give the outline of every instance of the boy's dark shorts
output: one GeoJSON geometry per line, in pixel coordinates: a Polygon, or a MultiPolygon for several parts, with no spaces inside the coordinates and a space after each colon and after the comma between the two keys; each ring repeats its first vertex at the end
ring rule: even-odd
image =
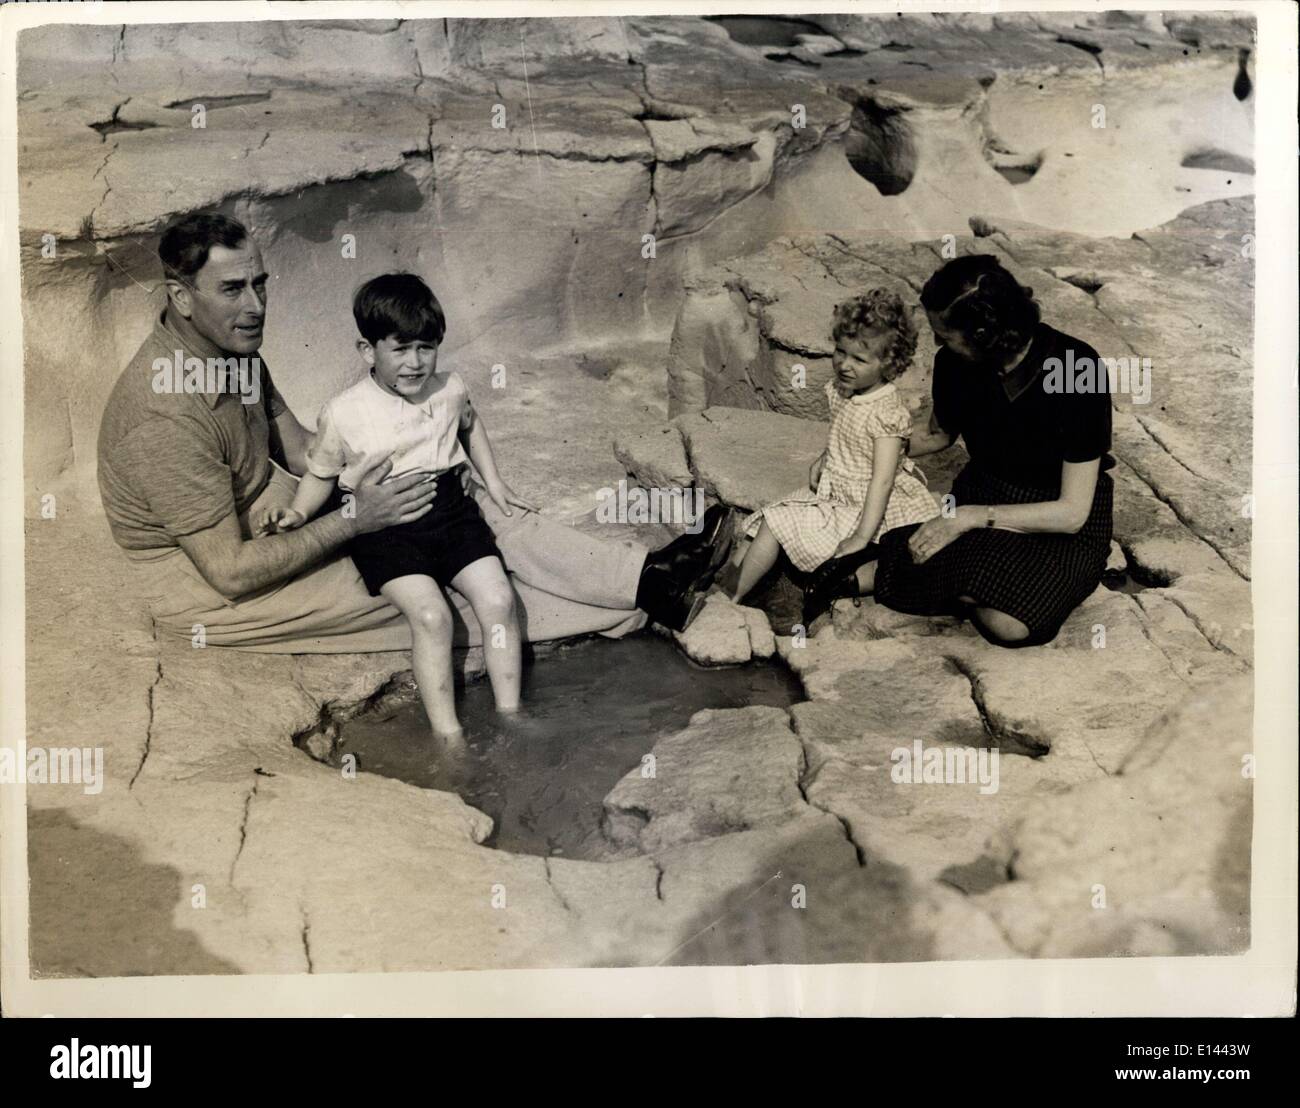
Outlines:
{"type": "MultiPolygon", "coordinates": [[[[469,564],[486,557],[502,558],[492,532],[486,523],[476,502],[463,491],[461,466],[439,475],[431,510],[418,520],[356,537],[345,546],[344,552],[350,555],[371,596],[380,595],[382,586],[389,581],[407,575],[428,575],[444,588],[469,564]]],[[[335,496],[340,504],[343,496],[336,491],[335,496]]]]}

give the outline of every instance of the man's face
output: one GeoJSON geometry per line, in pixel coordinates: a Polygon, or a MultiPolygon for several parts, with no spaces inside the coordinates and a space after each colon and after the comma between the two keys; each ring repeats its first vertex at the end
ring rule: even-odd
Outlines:
{"type": "Polygon", "coordinates": [[[250,239],[234,247],[212,246],[205,264],[192,279],[190,285],[174,293],[174,302],[199,333],[224,350],[236,354],[248,355],[257,351],[262,340],[268,278],[259,249],[250,239]]]}
{"type": "Polygon", "coordinates": [[[396,335],[391,335],[372,345],[363,339],[357,343],[363,358],[373,369],[375,378],[388,393],[406,398],[422,397],[436,369],[438,344],[431,340],[419,339],[405,340],[396,335]]]}

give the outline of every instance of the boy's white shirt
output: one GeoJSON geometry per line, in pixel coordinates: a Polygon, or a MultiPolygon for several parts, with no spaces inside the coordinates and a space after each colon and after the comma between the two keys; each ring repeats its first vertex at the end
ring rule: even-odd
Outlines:
{"type": "Polygon", "coordinates": [[[318,478],[337,479],[341,488],[352,491],[371,465],[391,455],[394,463],[389,480],[414,471],[441,473],[469,460],[457,436],[472,422],[472,407],[466,386],[457,372],[437,373],[438,388],[422,402],[414,403],[385,391],[368,372],[364,378],[327,402],[322,408],[306,460],[308,470],[318,478]]]}

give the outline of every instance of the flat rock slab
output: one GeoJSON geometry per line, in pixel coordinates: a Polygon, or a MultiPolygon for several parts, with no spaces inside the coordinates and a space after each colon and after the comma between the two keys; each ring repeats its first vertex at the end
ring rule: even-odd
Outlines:
{"type": "Polygon", "coordinates": [[[826,446],[826,427],[788,416],[731,408],[712,408],[683,416],[677,422],[696,481],[710,495],[727,504],[751,511],[807,486],[810,466],[826,446]]]}
{"type": "Polygon", "coordinates": [[[1044,957],[1073,957],[1117,953],[1138,956],[1242,952],[1249,944],[1251,781],[1242,768],[1252,749],[1252,698],[1250,678],[1241,678],[1181,705],[1154,726],[1112,778],[1086,785],[1062,797],[1036,802],[1010,833],[1013,880],[976,898],[994,914],[1018,948],[1044,957]]]}
{"type": "Polygon", "coordinates": [[[604,827],[614,842],[634,845],[650,854],[687,841],[718,836],[786,820],[805,806],[797,787],[802,761],[802,747],[791,731],[787,714],[782,709],[754,706],[741,709],[698,712],[687,729],[654,745],[653,761],[630,773],[606,796],[604,827]]]}
{"type": "Polygon", "coordinates": [[[735,604],[720,593],[708,597],[703,608],[685,632],[674,632],[673,637],[681,649],[694,661],[702,665],[735,665],[772,656],[776,650],[775,637],[765,613],[758,609],[735,604]]]}

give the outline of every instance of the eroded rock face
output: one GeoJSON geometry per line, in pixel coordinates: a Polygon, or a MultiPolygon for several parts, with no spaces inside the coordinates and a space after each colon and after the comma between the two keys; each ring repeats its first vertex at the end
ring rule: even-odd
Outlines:
{"type": "MultiPolygon", "coordinates": [[[[682,292],[712,264],[785,236],[822,231],[932,241],[963,230],[969,211],[1103,234],[1155,225],[1195,200],[1249,192],[1250,147],[1250,100],[1237,100],[1239,50],[1252,44],[1247,20],[1112,27],[1103,17],[828,17],[794,30],[762,18],[750,29],[697,18],[332,21],[35,28],[20,35],[19,193],[31,410],[42,414],[29,455],[31,480],[46,489],[62,475],[86,479],[97,414],[115,375],[159,310],[156,235],[174,213],[217,207],[246,221],[262,244],[276,285],[265,354],[290,402],[306,422],[355,373],[347,299],[359,280],[385,269],[411,266],[428,276],[449,310],[448,354],[460,351],[472,376],[498,365],[527,374],[543,351],[581,352],[670,336],[682,292]],[[1082,203],[1099,171],[1140,151],[1145,173],[1112,173],[1109,204],[1082,203]],[[1088,114],[1111,70],[1126,76],[1104,87],[1115,127],[1097,129],[1088,114]],[[83,350],[105,351],[104,364],[83,365],[83,350]]],[[[674,362],[703,369],[739,336],[708,336],[702,322],[674,351],[674,362]]],[[[807,344],[792,348],[817,376],[825,338],[820,317],[807,344]]],[[[736,380],[707,401],[743,407],[744,383],[736,380]]],[[[679,404],[705,407],[688,388],[679,404]]],[[[781,388],[759,373],[754,388],[781,388]]]]}
{"type": "Polygon", "coordinates": [[[1051,802],[1035,801],[1006,837],[1014,880],[977,898],[991,912],[1017,947],[1043,957],[1086,957],[1103,951],[1145,956],[1199,953],[1238,953],[1249,946],[1251,779],[1245,761],[1252,753],[1253,701],[1250,678],[1239,678],[1180,706],[1157,724],[1119,766],[1114,777],[1083,786],[1051,802]]]}

